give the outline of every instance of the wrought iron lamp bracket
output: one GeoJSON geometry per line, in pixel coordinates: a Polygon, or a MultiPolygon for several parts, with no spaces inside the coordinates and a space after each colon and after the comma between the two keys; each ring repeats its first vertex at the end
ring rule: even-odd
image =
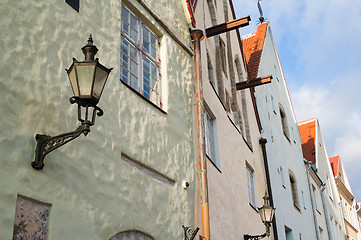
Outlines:
{"type": "Polygon", "coordinates": [[[199,230],[198,226],[196,229],[189,228],[191,227],[185,227],[183,224],[182,226],[184,230],[184,240],[193,240],[198,232],[199,230]]]}
{"type": "Polygon", "coordinates": [[[78,103],[78,119],[82,124],[74,131],[62,134],[56,136],[52,136],[40,134],[36,134],[35,138],[37,142],[36,143],[35,153],[34,156],[34,160],[31,164],[34,169],[39,170],[43,169],[44,165],[44,159],[47,154],[80,136],[82,133],[86,136],[90,131],[90,126],[94,125],[96,115],[101,116],[103,115],[103,111],[98,107],[89,105],[83,102],[79,99],[73,96],[70,100],[70,104],[78,103]],[[88,119],[88,108],[93,107],[92,119],[90,122],[88,119]],[[86,110],[85,117],[86,118],[82,119],[81,114],[81,109],[82,105],[86,110]]]}
{"type": "Polygon", "coordinates": [[[267,235],[267,233],[265,233],[261,235],[256,235],[254,236],[246,234],[248,235],[244,235],[244,240],[258,240],[266,237],[267,235]]]}

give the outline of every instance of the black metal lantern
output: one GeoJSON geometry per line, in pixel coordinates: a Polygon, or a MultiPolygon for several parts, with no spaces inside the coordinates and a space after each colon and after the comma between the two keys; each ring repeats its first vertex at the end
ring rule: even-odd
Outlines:
{"type": "Polygon", "coordinates": [[[98,103],[107,80],[109,74],[111,70],[105,67],[99,63],[98,59],[93,59],[98,50],[96,46],[93,45],[93,41],[91,35],[90,36],[87,45],[82,48],[83,52],[85,55],[85,61],[80,62],[73,58],[73,63],[67,71],[68,75],[74,95],[74,97],[79,99],[83,106],[86,105],[94,106],[98,103]]]}
{"type": "Polygon", "coordinates": [[[44,157],[50,152],[80,136],[82,133],[86,136],[90,131],[90,126],[94,125],[96,115],[101,116],[103,115],[103,111],[97,106],[107,80],[108,76],[112,69],[108,69],[99,63],[98,59],[94,59],[94,57],[98,51],[97,47],[93,43],[92,35],[89,36],[88,43],[82,49],[85,56],[85,61],[80,62],[73,58],[73,63],[67,71],[70,82],[74,95],[74,96],[69,99],[71,104],[78,103],[78,119],[82,124],[75,131],[52,137],[47,135],[38,134],[34,137],[37,141],[35,151],[34,160],[31,165],[34,169],[41,170],[44,166],[44,157]],[[93,108],[91,120],[89,118],[89,107],[93,108]],[[85,113],[83,119],[81,109],[85,107],[85,113]]]}
{"type": "Polygon", "coordinates": [[[249,235],[244,235],[244,240],[250,240],[248,239],[256,240],[261,239],[267,236],[270,236],[270,227],[273,220],[275,209],[269,203],[269,196],[268,198],[267,193],[266,191],[264,198],[263,196],[264,201],[264,205],[263,206],[258,208],[261,219],[264,224],[265,224],[266,228],[266,233],[265,233],[261,235],[257,235],[253,236],[249,235]]]}
{"type": "Polygon", "coordinates": [[[264,200],[264,205],[262,207],[258,208],[262,222],[265,224],[270,224],[272,222],[275,210],[272,206],[270,206],[268,202],[269,202],[269,198],[266,194],[263,198],[264,200]]]}

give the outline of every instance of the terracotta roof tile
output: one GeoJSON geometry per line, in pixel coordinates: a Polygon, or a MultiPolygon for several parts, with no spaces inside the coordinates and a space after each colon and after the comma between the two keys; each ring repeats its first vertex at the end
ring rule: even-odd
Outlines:
{"type": "Polygon", "coordinates": [[[329,159],[331,166],[334,176],[335,177],[337,177],[337,174],[340,156],[338,156],[340,155],[336,156],[329,158],[329,159]]]}
{"type": "Polygon", "coordinates": [[[306,160],[311,161],[314,165],[316,162],[315,148],[316,126],[316,119],[312,119],[310,120],[298,123],[298,126],[300,133],[302,141],[302,148],[303,156],[306,160]]]}
{"type": "Polygon", "coordinates": [[[249,76],[250,80],[256,79],[257,78],[260,61],[262,53],[265,36],[268,24],[268,22],[266,22],[259,25],[258,24],[257,30],[256,32],[242,37],[242,42],[248,67],[249,76]]]}

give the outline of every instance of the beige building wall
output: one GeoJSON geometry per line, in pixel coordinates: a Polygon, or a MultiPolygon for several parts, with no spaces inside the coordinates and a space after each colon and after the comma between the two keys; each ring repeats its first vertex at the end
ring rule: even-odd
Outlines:
{"type": "MultiPolygon", "coordinates": [[[[265,233],[265,227],[260,218],[257,208],[263,205],[263,199],[266,189],[266,182],[260,144],[259,143],[260,135],[249,89],[235,92],[235,83],[245,81],[247,77],[237,36],[235,31],[208,38],[206,36],[201,43],[203,94],[205,110],[214,121],[215,149],[215,156],[207,155],[208,175],[208,183],[211,239],[242,239],[244,234],[256,235],[265,233]],[[252,171],[254,178],[254,200],[251,205],[248,192],[247,169],[252,171]]],[[[210,27],[233,19],[231,8],[229,1],[213,0],[198,1],[196,11],[196,28],[204,31],[210,27]]]]}
{"type": "Polygon", "coordinates": [[[357,216],[356,203],[348,180],[347,175],[342,162],[342,160],[339,156],[337,167],[333,168],[337,170],[335,180],[337,188],[340,198],[340,208],[345,227],[346,235],[351,239],[356,240],[360,240],[359,235],[360,230],[358,221],[357,216]]]}

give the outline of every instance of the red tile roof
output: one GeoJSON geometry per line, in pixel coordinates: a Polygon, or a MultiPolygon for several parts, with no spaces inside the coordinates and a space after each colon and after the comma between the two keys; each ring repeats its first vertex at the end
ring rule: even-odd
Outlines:
{"type": "Polygon", "coordinates": [[[256,32],[242,37],[242,42],[245,55],[248,66],[249,77],[251,81],[257,78],[259,66],[263,48],[265,36],[268,24],[268,22],[266,22],[259,25],[258,24],[257,30],[256,32]]]}
{"type": "Polygon", "coordinates": [[[316,119],[313,119],[309,120],[298,123],[298,126],[300,133],[302,141],[302,148],[303,156],[306,160],[311,161],[313,165],[314,164],[316,163],[315,146],[316,128],[316,119]]]}
{"type": "Polygon", "coordinates": [[[335,177],[337,177],[337,174],[339,162],[340,156],[338,155],[330,158],[329,159],[331,166],[334,176],[335,177]]]}

